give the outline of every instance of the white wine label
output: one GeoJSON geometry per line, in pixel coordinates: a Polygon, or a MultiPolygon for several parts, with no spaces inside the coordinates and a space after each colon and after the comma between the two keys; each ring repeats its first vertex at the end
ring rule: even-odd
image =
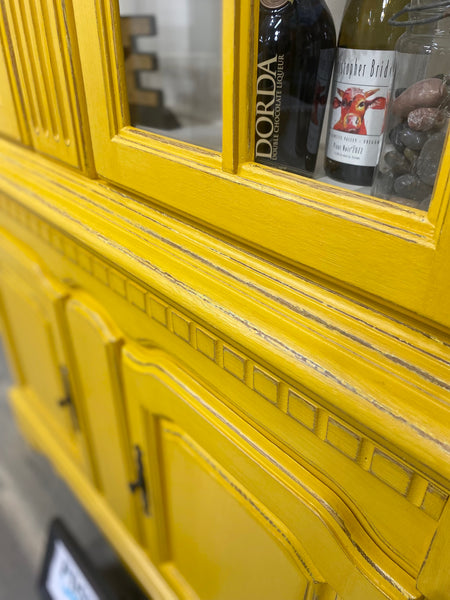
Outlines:
{"type": "Polygon", "coordinates": [[[289,3],[293,3],[293,0],[260,0],[262,5],[269,9],[272,8],[279,8],[289,3]]]}
{"type": "Polygon", "coordinates": [[[331,111],[326,156],[335,161],[348,164],[373,167],[377,165],[382,142],[385,119],[394,72],[394,51],[360,50],[339,48],[336,61],[330,111],[331,111]]]}

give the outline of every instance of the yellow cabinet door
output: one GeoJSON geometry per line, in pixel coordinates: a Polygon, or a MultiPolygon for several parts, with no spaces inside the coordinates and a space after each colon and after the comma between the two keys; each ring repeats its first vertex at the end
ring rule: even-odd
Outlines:
{"type": "Polygon", "coordinates": [[[4,231],[0,243],[2,248],[0,287],[0,300],[4,319],[7,345],[15,368],[18,384],[14,393],[15,398],[35,413],[35,417],[44,423],[49,435],[56,439],[65,452],[80,465],[87,468],[82,437],[79,429],[74,396],[71,389],[69,364],[67,360],[62,331],[62,321],[63,307],[68,290],[43,271],[32,252],[12,240],[4,231]]]}
{"type": "Polygon", "coordinates": [[[114,512],[133,535],[137,537],[137,525],[133,499],[128,487],[133,475],[128,439],[125,409],[123,405],[120,382],[118,374],[120,350],[123,341],[120,333],[101,311],[91,298],[79,292],[74,292],[66,307],[66,316],[73,355],[75,375],[80,401],[80,416],[88,434],[90,450],[96,486],[114,512]]]}
{"type": "Polygon", "coordinates": [[[158,350],[147,350],[127,344],[123,350],[123,375],[131,432],[137,460],[136,494],[140,495],[142,527],[148,554],[181,598],[217,600],[242,600],[335,598],[336,594],[345,600],[421,597],[409,579],[375,547],[328,489],[222,404],[219,397],[174,364],[168,356],[158,350]]]}

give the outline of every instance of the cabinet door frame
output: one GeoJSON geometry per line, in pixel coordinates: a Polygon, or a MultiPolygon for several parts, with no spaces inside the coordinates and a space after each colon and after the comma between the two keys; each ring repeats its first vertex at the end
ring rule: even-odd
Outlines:
{"type": "Polygon", "coordinates": [[[222,155],[129,127],[124,74],[120,48],[119,14],[116,3],[105,0],[77,0],[73,6],[90,118],[96,166],[100,176],[135,192],[150,202],[167,207],[252,245],[301,268],[378,298],[439,323],[450,325],[450,313],[440,299],[450,291],[445,267],[450,253],[450,224],[444,222],[450,193],[450,143],[445,149],[432,203],[428,213],[261,166],[251,162],[252,86],[255,68],[253,59],[256,42],[254,34],[258,3],[235,0],[223,0],[223,40],[224,137],[222,155]]]}

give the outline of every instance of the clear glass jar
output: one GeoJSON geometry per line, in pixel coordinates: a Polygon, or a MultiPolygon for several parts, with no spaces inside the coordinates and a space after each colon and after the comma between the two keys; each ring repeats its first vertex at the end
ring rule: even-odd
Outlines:
{"type": "MultiPolygon", "coordinates": [[[[431,2],[424,0],[414,1],[392,18],[397,18],[403,12],[413,11],[408,20],[408,29],[398,40],[395,47],[396,72],[394,78],[382,148],[372,187],[372,195],[415,207],[424,210],[428,210],[446,136],[450,112],[450,2],[431,2]]],[[[405,21],[396,23],[404,25],[405,21]]]]}

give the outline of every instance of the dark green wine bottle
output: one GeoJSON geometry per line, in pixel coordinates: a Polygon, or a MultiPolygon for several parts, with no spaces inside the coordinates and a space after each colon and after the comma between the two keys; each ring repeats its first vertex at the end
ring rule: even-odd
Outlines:
{"type": "Polygon", "coordinates": [[[387,20],[405,5],[406,0],[349,0],[345,9],[339,36],[332,91],[325,165],[325,171],[330,177],[346,183],[358,185],[371,185],[380,152],[386,111],[394,72],[394,44],[405,28],[390,26],[387,20]]]}
{"type": "Polygon", "coordinates": [[[255,147],[255,160],[266,165],[311,176],[315,167],[324,113],[332,72],[336,42],[334,24],[330,13],[323,0],[260,0],[259,37],[256,94],[255,147]]]}

